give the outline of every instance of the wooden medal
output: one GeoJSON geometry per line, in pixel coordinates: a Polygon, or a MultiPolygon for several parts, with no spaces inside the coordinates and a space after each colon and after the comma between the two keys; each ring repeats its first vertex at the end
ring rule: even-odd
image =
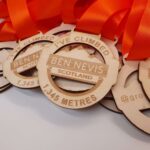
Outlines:
{"type": "Polygon", "coordinates": [[[150,118],[142,113],[143,109],[144,110],[150,109],[150,104],[142,89],[142,88],[138,80],[138,62],[127,62],[122,68],[119,74],[117,84],[112,88],[112,92],[116,102],[117,106],[130,121],[133,124],[138,128],[147,133],[150,134],[150,118]]]}
{"type": "Polygon", "coordinates": [[[20,42],[16,48],[15,48],[13,53],[10,55],[9,56],[7,60],[4,64],[3,67],[4,75],[10,82],[12,84],[18,87],[23,88],[34,88],[39,86],[38,77],[36,76],[25,76],[23,73],[27,71],[36,67],[37,62],[39,58],[43,47],[48,45],[52,43],[56,38],[56,37],[52,35],[47,35],[39,34],[20,42]]]}
{"type": "Polygon", "coordinates": [[[144,90],[150,101],[150,59],[146,59],[148,60],[142,61],[140,62],[139,69],[139,79],[142,84],[144,90]]]}
{"type": "Polygon", "coordinates": [[[49,48],[45,48],[42,53],[37,66],[40,85],[42,90],[47,97],[53,102],[58,105],[62,107],[73,109],[77,109],[84,108],[91,106],[100,101],[108,92],[111,88],[116,82],[118,72],[119,64],[118,60],[114,56],[110,49],[96,36],[88,34],[76,32],[72,32],[68,34],[61,37],[52,44],[49,48]],[[89,90],[83,92],[79,92],[75,93],[63,90],[56,85],[53,79],[54,76],[61,77],[85,83],[93,84],[95,86],[89,90]],[[105,63],[103,63],[93,55],[89,55],[86,50],[76,50],[73,55],[69,54],[69,50],[67,57],[63,55],[57,54],[62,48],[72,44],[76,44],[87,45],[92,47],[101,54],[103,58],[105,63]],[[86,57],[84,56],[86,52],[86,57]]]}

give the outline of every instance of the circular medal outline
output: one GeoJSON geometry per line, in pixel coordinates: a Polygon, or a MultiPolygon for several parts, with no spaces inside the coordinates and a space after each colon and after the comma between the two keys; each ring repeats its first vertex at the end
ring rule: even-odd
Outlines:
{"type": "Polygon", "coordinates": [[[45,48],[42,53],[39,60],[37,67],[38,71],[40,85],[43,92],[50,101],[51,99],[51,101],[59,106],[66,108],[75,109],[79,109],[88,107],[93,105],[100,101],[107,93],[115,83],[117,79],[118,70],[119,66],[119,63],[117,59],[115,59],[113,54],[106,44],[105,43],[94,36],[85,33],[81,33],[73,31],[68,35],[64,35],[66,36],[61,37],[54,42],[49,48],[45,48]],[[104,58],[106,64],[109,65],[108,70],[108,76],[106,81],[106,77],[99,87],[96,87],[98,83],[92,89],[92,90],[85,92],[82,94],[75,94],[66,92],[62,90],[54,83],[55,84],[53,88],[53,83],[54,82],[50,83],[50,80],[53,80],[51,76],[50,79],[47,75],[48,68],[47,64],[50,55],[55,53],[61,49],[61,48],[70,44],[86,44],[92,47],[98,51],[104,58]],[[49,90],[51,90],[55,92],[53,93],[57,93],[58,96],[73,100],[82,99],[96,95],[96,100],[93,101],[95,102],[85,105],[87,106],[75,106],[77,107],[69,106],[65,106],[60,104],[59,100],[56,101],[52,99],[52,97],[47,93],[46,92],[45,87],[46,89],[48,85],[49,90]],[[99,49],[92,44],[87,42],[83,42],[82,40],[76,41],[74,38],[77,36],[81,37],[79,38],[85,37],[89,37],[89,38],[94,40],[99,43],[100,43],[101,47],[100,48],[104,47],[106,49],[108,53],[108,55],[106,57],[101,50],[102,49],[99,49]],[[61,40],[63,39],[65,40],[69,39],[66,43],[57,47],[55,44],[61,40]],[[114,77],[112,81],[111,80],[111,75],[114,74],[114,77]],[[103,90],[103,94],[100,95],[99,93],[102,89],[103,90]],[[51,51],[47,51],[50,47],[51,51]],[[105,86],[108,84],[110,86],[105,86]],[[75,98],[72,96],[76,96],[75,98]],[[105,87],[107,88],[102,88],[105,87]]]}
{"type": "Polygon", "coordinates": [[[10,55],[7,60],[3,65],[4,72],[4,76],[8,79],[11,84],[17,87],[25,89],[30,89],[34,88],[39,87],[39,85],[38,76],[34,77],[26,77],[21,75],[14,70],[11,69],[11,66],[16,57],[26,48],[32,44],[45,42],[49,42],[50,44],[53,43],[56,37],[53,35],[46,35],[40,34],[35,36],[20,42],[18,46],[14,48],[13,52],[10,55]],[[28,86],[18,85],[19,83],[19,81],[27,82],[31,83],[35,83],[32,85],[28,86]]]}

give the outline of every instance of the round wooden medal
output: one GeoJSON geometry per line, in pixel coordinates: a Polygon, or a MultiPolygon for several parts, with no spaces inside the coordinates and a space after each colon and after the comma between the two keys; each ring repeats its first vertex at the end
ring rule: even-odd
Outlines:
{"type": "Polygon", "coordinates": [[[150,59],[146,59],[148,60],[142,61],[140,62],[139,69],[139,79],[142,84],[144,90],[150,101],[150,59]]]}
{"type": "Polygon", "coordinates": [[[27,71],[36,67],[37,62],[39,58],[43,47],[47,46],[47,45],[52,43],[56,38],[56,37],[52,35],[47,35],[39,34],[37,35],[20,42],[11,55],[10,54],[7,60],[4,64],[3,67],[4,75],[10,82],[12,84],[20,88],[32,88],[39,87],[39,85],[38,76],[26,76],[26,71],[27,71]]]}
{"type": "Polygon", "coordinates": [[[47,97],[53,102],[58,105],[62,107],[73,109],[77,109],[84,108],[91,106],[100,101],[108,92],[111,88],[116,82],[118,72],[119,64],[118,60],[114,56],[110,49],[96,36],[88,34],[76,32],[72,32],[68,34],[61,37],[57,40],[49,47],[44,49],[42,53],[37,66],[40,85],[42,90],[47,97]],[[91,89],[83,92],[79,92],[75,93],[63,90],[56,85],[53,79],[54,76],[62,77],[66,79],[69,79],[85,83],[89,83],[95,85],[91,89]],[[73,52],[68,51],[67,57],[63,55],[58,53],[62,48],[72,44],[76,44],[87,45],[92,47],[101,54],[103,58],[105,63],[103,63],[94,56],[87,53],[86,50],[77,50],[73,52]],[[84,56],[86,52],[86,57],[84,56]]]}
{"type": "Polygon", "coordinates": [[[119,74],[117,84],[112,88],[112,92],[116,102],[117,106],[130,121],[133,124],[138,128],[147,133],[150,134],[150,118],[142,113],[142,111],[149,109],[150,109],[150,104],[147,98],[144,93],[142,88],[138,80],[138,62],[126,62],[126,63],[122,68],[119,74]]]}

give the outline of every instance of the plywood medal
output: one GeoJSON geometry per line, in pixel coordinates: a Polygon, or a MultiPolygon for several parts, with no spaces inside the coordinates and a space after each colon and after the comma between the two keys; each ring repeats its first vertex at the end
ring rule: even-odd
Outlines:
{"type": "Polygon", "coordinates": [[[58,105],[66,108],[75,109],[83,108],[91,106],[100,101],[108,92],[114,84],[115,84],[118,72],[119,64],[118,60],[114,56],[109,48],[97,37],[93,35],[76,32],[72,32],[62,37],[57,40],[48,48],[44,49],[40,58],[37,66],[38,70],[39,80],[41,88],[45,95],[53,102],[58,105]],[[85,83],[89,83],[94,85],[93,88],[84,92],[75,93],[62,90],[56,85],[53,79],[53,76],[63,77],[63,78],[77,81],[85,83]],[[92,47],[101,54],[104,59],[104,63],[103,63],[93,55],[89,55],[89,53],[85,50],[76,51],[73,55],[69,55],[68,51],[68,57],[61,55],[57,54],[62,48],[72,44],[76,44],[87,45],[92,47]],[[47,50],[51,48],[51,51],[47,50]],[[84,56],[86,52],[86,57],[84,56]]]}
{"type": "Polygon", "coordinates": [[[55,39],[56,37],[52,35],[46,35],[41,34],[34,36],[25,40],[20,42],[19,45],[15,48],[13,53],[12,53],[4,64],[3,67],[4,72],[4,76],[10,81],[10,83],[18,87],[23,88],[34,88],[39,86],[38,77],[36,76],[28,76],[24,75],[25,72],[31,69],[35,68],[36,64],[38,60],[43,47],[47,45],[52,43],[55,39]]]}
{"type": "Polygon", "coordinates": [[[117,106],[130,121],[131,122],[138,128],[143,131],[149,134],[150,134],[150,118],[142,113],[141,111],[145,110],[150,109],[150,104],[142,89],[142,88],[138,80],[138,62],[127,62],[122,68],[119,74],[117,83],[112,89],[113,95],[115,99],[117,106]]]}
{"type": "Polygon", "coordinates": [[[150,99],[150,59],[146,59],[148,60],[142,61],[140,62],[139,69],[139,79],[142,84],[144,90],[149,99],[150,99]]]}

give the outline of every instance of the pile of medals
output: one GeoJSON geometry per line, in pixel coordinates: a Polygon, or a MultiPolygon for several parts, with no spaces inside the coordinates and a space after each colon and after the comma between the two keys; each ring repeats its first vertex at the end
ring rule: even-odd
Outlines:
{"type": "Polygon", "coordinates": [[[13,85],[19,88],[30,89],[40,87],[42,91],[49,100],[59,106],[70,109],[81,109],[89,107],[98,103],[111,110],[125,115],[128,120],[138,128],[146,133],[150,134],[150,118],[142,112],[149,109],[150,109],[150,68],[149,70],[150,60],[142,61],[126,61],[119,53],[119,47],[117,47],[117,41],[111,41],[98,36],[74,31],[74,26],[61,24],[62,25],[52,30],[45,34],[40,33],[30,38],[17,42],[0,42],[0,90],[1,92],[7,89],[12,85],[13,85]]]}

